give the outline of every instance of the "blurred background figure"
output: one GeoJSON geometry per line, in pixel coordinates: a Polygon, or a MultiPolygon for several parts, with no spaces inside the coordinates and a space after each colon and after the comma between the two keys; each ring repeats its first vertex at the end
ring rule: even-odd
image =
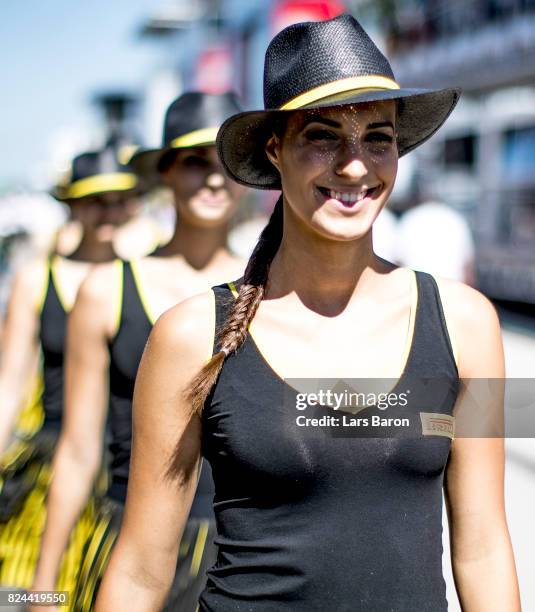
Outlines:
{"type": "MultiPolygon", "coordinates": [[[[53,190],[54,197],[68,205],[72,217],[81,227],[80,241],[68,256],[62,256],[54,250],[49,257],[35,259],[26,264],[17,272],[9,298],[0,365],[0,475],[2,479],[0,493],[0,584],[26,588],[31,585],[45,516],[44,504],[50,480],[50,461],[60,430],[63,408],[63,367],[67,316],[74,303],[79,286],[94,264],[113,260],[116,256],[112,245],[115,229],[130,219],[135,208],[134,202],[141,187],[138,178],[119,161],[115,148],[108,147],[100,151],[82,153],[74,158],[68,178],[53,190]],[[17,417],[21,409],[32,413],[33,432],[25,431],[22,437],[17,429],[17,417]],[[32,383],[35,395],[28,405],[28,388],[35,375],[35,365],[40,351],[42,358],[42,380],[32,383]],[[36,433],[28,441],[28,433],[36,433]]],[[[76,576],[83,538],[81,534],[86,526],[88,516],[83,516],[73,535],[64,562],[61,584],[71,589],[76,576]]]]}
{"type": "MultiPolygon", "coordinates": [[[[53,464],[54,474],[47,503],[47,521],[33,589],[54,590],[63,552],[67,546],[70,533],[91,492],[103,453],[103,430],[108,422],[108,437],[110,486],[99,504],[82,560],[78,585],[70,596],[75,612],[91,611],[122,521],[129,473],[132,427],[132,400],[137,369],[152,326],[162,313],[184,299],[243,273],[245,262],[231,254],[227,246],[229,224],[246,189],[224,175],[215,147],[216,131],[226,118],[241,109],[234,93],[213,95],[189,91],[173,102],[165,115],[162,147],[138,150],[130,162],[132,167],[149,186],[165,185],[172,193],[177,220],[171,240],[145,257],[96,266],[82,286],[69,322],[66,359],[67,367],[64,420],[53,464]]],[[[190,516],[181,544],[176,577],[165,609],[171,611],[194,612],[198,596],[205,583],[204,570],[215,562],[215,522],[212,509],[213,485],[208,464],[204,462],[190,516]]]]}
{"type": "Polygon", "coordinates": [[[2,345],[2,332],[9,293],[16,271],[32,258],[46,256],[54,244],[56,231],[65,223],[67,216],[67,210],[46,193],[30,193],[21,189],[4,195],[0,195],[0,353],[2,345]]]}
{"type": "Polygon", "coordinates": [[[399,263],[404,266],[473,285],[475,280],[474,275],[474,246],[470,228],[462,215],[446,204],[431,201],[417,205],[403,213],[397,227],[397,255],[399,263]]]}
{"type": "Polygon", "coordinates": [[[375,253],[384,259],[393,263],[399,263],[399,238],[398,221],[396,215],[388,208],[383,208],[380,213],[373,226],[373,248],[375,253]]]}

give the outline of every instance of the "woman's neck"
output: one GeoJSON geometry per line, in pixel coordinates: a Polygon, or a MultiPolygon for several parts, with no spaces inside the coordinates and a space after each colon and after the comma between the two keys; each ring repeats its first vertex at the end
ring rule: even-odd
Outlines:
{"type": "Polygon", "coordinates": [[[328,316],[337,314],[342,311],[357,292],[367,291],[372,288],[380,275],[392,270],[396,267],[380,259],[373,252],[371,231],[359,239],[348,241],[338,241],[324,238],[308,229],[304,230],[292,222],[285,223],[284,232],[281,245],[270,268],[268,296],[277,297],[293,292],[299,296],[300,301],[311,308],[328,316]]]}
{"type": "Polygon", "coordinates": [[[73,253],[68,256],[69,260],[84,261],[94,263],[103,263],[111,261],[117,257],[114,251],[112,242],[104,242],[97,239],[96,235],[89,232],[85,232],[82,237],[81,241],[73,253]]]}
{"type": "Polygon", "coordinates": [[[227,245],[228,231],[228,224],[210,228],[195,226],[182,218],[177,224],[172,239],[157,252],[159,256],[171,256],[180,255],[194,268],[198,270],[204,268],[216,259],[230,256],[227,245]]]}

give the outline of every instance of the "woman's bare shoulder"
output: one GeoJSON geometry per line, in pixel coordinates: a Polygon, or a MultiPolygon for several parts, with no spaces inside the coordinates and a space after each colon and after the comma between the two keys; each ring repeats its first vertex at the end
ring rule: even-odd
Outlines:
{"type": "Polygon", "coordinates": [[[90,270],[80,286],[70,320],[84,327],[90,322],[93,331],[108,337],[113,337],[117,330],[122,300],[122,263],[119,259],[111,262],[94,265],[90,270]]]}
{"type": "Polygon", "coordinates": [[[495,307],[492,303],[484,294],[472,287],[461,282],[439,277],[435,277],[439,288],[444,307],[455,319],[460,324],[471,328],[476,327],[486,327],[489,325],[493,326],[499,323],[495,307]]]}
{"type": "Polygon", "coordinates": [[[98,304],[102,305],[108,302],[111,293],[118,288],[122,263],[119,259],[114,261],[94,265],[89,272],[80,287],[79,294],[79,298],[98,304]]]}
{"type": "Polygon", "coordinates": [[[187,355],[188,361],[202,365],[206,360],[211,359],[215,329],[215,308],[214,295],[212,291],[208,291],[187,299],[168,310],[158,319],[151,333],[149,340],[149,347],[152,352],[161,352],[183,358],[187,355]]]}
{"type": "Polygon", "coordinates": [[[15,274],[15,280],[21,284],[23,284],[28,287],[32,287],[35,289],[36,283],[39,287],[45,280],[48,272],[48,260],[43,257],[35,257],[23,265],[15,274]]]}
{"type": "Polygon", "coordinates": [[[36,257],[25,264],[16,272],[13,281],[13,286],[12,299],[19,299],[29,304],[38,306],[38,302],[42,300],[42,296],[46,288],[48,269],[48,262],[46,258],[42,257],[36,257]]]}
{"type": "Polygon", "coordinates": [[[461,377],[503,377],[503,348],[501,334],[500,323],[496,309],[490,300],[481,292],[463,283],[438,277],[436,278],[440,293],[447,326],[458,356],[458,366],[461,377]]]}

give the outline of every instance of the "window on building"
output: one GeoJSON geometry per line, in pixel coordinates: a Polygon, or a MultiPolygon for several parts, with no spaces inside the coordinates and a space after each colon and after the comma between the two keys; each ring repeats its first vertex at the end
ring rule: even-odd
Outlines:
{"type": "Polygon", "coordinates": [[[504,174],[508,180],[512,181],[525,183],[530,179],[535,182],[533,178],[535,175],[535,126],[531,126],[524,128],[517,128],[506,131],[504,135],[502,154],[502,166],[504,174]]]}
{"type": "Polygon", "coordinates": [[[474,168],[475,160],[476,136],[471,134],[460,137],[445,139],[444,146],[444,164],[448,167],[458,167],[469,170],[474,168]]]}

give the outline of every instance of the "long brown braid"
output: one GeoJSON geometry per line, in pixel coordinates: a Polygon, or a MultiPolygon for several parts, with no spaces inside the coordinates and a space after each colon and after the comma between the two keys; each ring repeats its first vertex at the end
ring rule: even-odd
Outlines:
{"type": "MultiPolygon", "coordinates": [[[[281,195],[275,206],[268,223],[263,230],[248,262],[238,296],[235,300],[228,317],[221,329],[217,331],[217,339],[220,349],[192,380],[185,392],[185,397],[190,409],[190,417],[201,414],[207,397],[218,379],[226,357],[237,350],[245,341],[249,326],[264,296],[268,280],[270,266],[282,240],[283,226],[283,204],[281,195]]],[[[166,474],[171,478],[186,476],[192,467],[183,466],[182,437],[175,449],[166,474]]]]}

